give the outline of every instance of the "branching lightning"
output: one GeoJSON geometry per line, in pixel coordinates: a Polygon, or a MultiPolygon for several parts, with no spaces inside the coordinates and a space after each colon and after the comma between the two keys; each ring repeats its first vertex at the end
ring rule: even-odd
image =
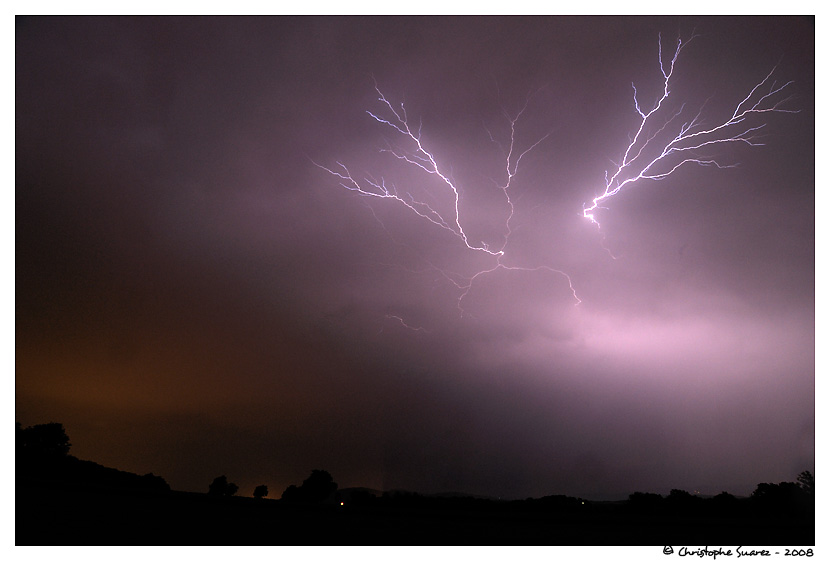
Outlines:
{"type": "Polygon", "coordinates": [[[410,193],[400,194],[393,184],[387,184],[384,178],[377,180],[370,176],[366,176],[359,180],[354,178],[346,165],[338,161],[339,170],[333,170],[315,163],[320,168],[339,178],[343,187],[366,196],[396,200],[421,217],[459,237],[468,249],[482,252],[498,257],[503,256],[510,232],[509,222],[514,212],[514,207],[508,191],[523,157],[550,135],[546,135],[515,157],[516,124],[526,109],[528,103],[514,116],[504,113],[510,124],[510,142],[506,151],[490,134],[490,139],[501,147],[505,156],[506,182],[498,187],[504,194],[510,212],[505,222],[506,234],[500,248],[493,251],[485,241],[477,245],[471,243],[461,223],[460,207],[460,192],[454,181],[438,164],[434,155],[424,147],[420,121],[416,132],[410,125],[404,103],[396,107],[390,102],[376,85],[375,90],[379,96],[378,100],[390,115],[385,118],[370,111],[365,112],[377,121],[389,127],[401,135],[410,148],[395,147],[391,145],[381,151],[439,178],[445,187],[452,195],[454,201],[452,217],[446,217],[425,202],[415,200],[410,193]]]}
{"type": "Polygon", "coordinates": [[[427,147],[422,135],[422,122],[415,128],[411,123],[404,104],[393,104],[375,84],[382,112],[365,111],[369,116],[379,123],[394,131],[401,143],[397,145],[390,144],[380,151],[439,179],[438,184],[450,195],[453,202],[451,212],[442,212],[424,201],[417,200],[408,192],[399,192],[395,185],[382,178],[376,179],[369,175],[357,179],[343,162],[337,161],[337,167],[333,169],[314,163],[320,168],[340,179],[341,186],[364,196],[392,200],[404,206],[418,216],[451,233],[460,239],[466,249],[492,256],[496,262],[492,267],[482,270],[468,278],[450,274],[433,265],[444,277],[461,291],[458,301],[459,310],[463,313],[462,302],[478,278],[498,270],[531,271],[543,270],[563,276],[566,280],[576,303],[580,303],[570,277],[564,271],[546,266],[530,268],[504,265],[505,250],[512,232],[510,224],[515,212],[515,207],[509,192],[522,159],[548,137],[549,133],[541,137],[525,150],[519,151],[516,145],[516,128],[530,101],[530,95],[522,108],[513,116],[503,109],[503,113],[509,125],[509,141],[504,145],[498,142],[492,133],[488,130],[491,141],[501,148],[504,159],[504,181],[495,185],[503,193],[507,210],[504,220],[504,236],[496,248],[483,241],[476,243],[471,241],[462,223],[461,210],[461,192],[456,182],[439,162],[437,156],[427,147]]]}
{"type": "Polygon", "coordinates": [[[689,120],[683,123],[676,134],[661,143],[657,140],[683,112],[684,105],[664,118],[664,122],[652,132],[646,132],[655,129],[653,122],[666,112],[661,110],[671,94],[670,83],[678,57],[683,47],[692,40],[694,36],[685,42],[678,38],[674,53],[668,65],[663,60],[662,40],[658,37],[658,60],[663,79],[663,89],[661,97],[648,112],[641,108],[636,87],[632,82],[634,107],[640,118],[640,124],[624,153],[621,161],[611,175],[606,171],[604,192],[593,199],[591,204],[583,207],[583,216],[599,226],[595,212],[604,202],[640,180],[663,180],[687,163],[727,169],[736,165],[721,164],[716,158],[698,157],[697,152],[704,148],[727,143],[744,143],[752,147],[764,145],[758,139],[758,131],[764,127],[764,123],[752,126],[745,122],[751,115],[769,113],[798,113],[781,107],[791,98],[775,99],[792,81],[779,85],[770,80],[776,68],[771,70],[763,80],[754,86],[745,98],[738,103],[730,117],[713,126],[704,126],[703,107],[689,120]]]}
{"type": "MultiPolygon", "coordinates": [[[[676,109],[669,108],[672,80],[680,52],[695,36],[686,41],[678,39],[670,61],[664,58],[662,37],[658,36],[658,59],[662,80],[662,94],[649,110],[643,108],[636,86],[632,83],[634,108],[639,118],[639,123],[619,162],[606,172],[604,190],[588,204],[583,204],[582,216],[598,226],[597,209],[603,209],[606,201],[640,181],[666,179],[686,164],[724,168],[737,167],[706,154],[715,148],[732,143],[742,143],[752,147],[761,146],[759,131],[767,125],[757,117],[772,113],[798,113],[783,106],[791,99],[780,95],[792,82],[779,85],[772,79],[776,66],[737,104],[730,115],[712,124],[704,118],[705,102],[694,115],[682,122],[685,104],[676,109]]],[[[421,120],[415,126],[404,105],[391,102],[375,84],[380,109],[365,112],[396,139],[380,151],[436,180],[430,184],[429,196],[443,192],[452,202],[448,209],[439,208],[415,197],[408,191],[401,191],[392,183],[368,174],[357,178],[341,160],[332,167],[314,164],[340,180],[341,186],[362,196],[393,201],[435,226],[451,233],[462,242],[464,249],[492,258],[492,264],[469,277],[443,270],[431,263],[427,263],[460,291],[457,308],[464,314],[462,303],[478,279],[500,270],[532,272],[546,271],[565,278],[576,304],[581,303],[570,276],[563,271],[549,266],[525,267],[504,264],[512,231],[511,222],[516,210],[510,191],[523,158],[548,138],[550,133],[541,137],[524,150],[517,149],[517,126],[528,106],[531,95],[515,115],[502,110],[509,127],[508,141],[502,143],[487,129],[490,140],[500,148],[503,158],[503,178],[494,182],[503,195],[506,210],[499,220],[503,232],[500,242],[491,245],[484,241],[474,242],[465,230],[462,214],[462,192],[445,163],[441,162],[424,139],[421,120]]],[[[426,331],[407,324],[401,316],[387,315],[387,319],[395,320],[408,329],[426,331]]]]}

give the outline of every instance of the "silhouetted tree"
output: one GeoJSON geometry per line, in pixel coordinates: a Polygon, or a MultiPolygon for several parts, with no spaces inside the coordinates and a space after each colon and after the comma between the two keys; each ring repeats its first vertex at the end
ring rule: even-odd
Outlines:
{"type": "Polygon", "coordinates": [[[288,502],[320,503],[333,496],[337,489],[337,485],[333,480],[332,476],[326,470],[312,470],[311,474],[303,483],[299,488],[294,485],[290,485],[282,494],[282,499],[288,502]]]}
{"type": "Polygon", "coordinates": [[[797,480],[803,490],[809,494],[814,496],[814,478],[813,474],[809,471],[803,471],[798,475],[797,480]]]}
{"type": "Polygon", "coordinates": [[[62,423],[52,423],[37,425],[21,429],[18,422],[16,433],[16,449],[25,456],[46,459],[53,459],[67,456],[71,445],[62,423]]]}
{"type": "Polygon", "coordinates": [[[301,488],[309,501],[316,502],[323,501],[334,493],[338,487],[329,472],[322,470],[312,470],[311,475],[303,483],[301,488]]]}
{"type": "Polygon", "coordinates": [[[703,500],[698,496],[692,494],[684,490],[676,489],[672,489],[666,499],[666,504],[670,509],[676,513],[688,514],[694,512],[702,508],[703,500]]]}
{"type": "Polygon", "coordinates": [[[813,505],[813,497],[797,483],[791,482],[782,482],[778,484],[766,483],[759,483],[751,496],[753,504],[764,512],[780,515],[808,514],[813,505]]]}
{"type": "Polygon", "coordinates": [[[724,491],[711,498],[713,505],[719,508],[735,508],[738,503],[738,500],[735,496],[724,491]]]}
{"type": "Polygon", "coordinates": [[[692,494],[687,491],[678,489],[672,489],[668,495],[667,500],[678,504],[690,504],[699,501],[701,498],[692,494]]]}
{"type": "Polygon", "coordinates": [[[703,506],[701,510],[717,516],[734,516],[743,511],[746,504],[731,494],[723,491],[709,499],[702,499],[703,506]]]}
{"type": "Polygon", "coordinates": [[[208,493],[212,495],[220,495],[224,494],[224,490],[227,484],[227,478],[224,474],[214,479],[212,483],[209,486],[208,493]]]}
{"type": "Polygon", "coordinates": [[[636,492],[629,495],[629,498],[627,502],[628,507],[636,511],[643,512],[654,512],[663,508],[664,500],[660,494],[650,493],[636,492]]]}
{"type": "Polygon", "coordinates": [[[214,480],[209,487],[209,494],[223,496],[233,496],[238,490],[238,486],[233,483],[229,483],[226,476],[222,475],[214,479],[214,480]]]}
{"type": "Polygon", "coordinates": [[[289,485],[281,495],[281,499],[290,502],[299,502],[301,499],[301,494],[299,488],[295,485],[289,485]]]}
{"type": "Polygon", "coordinates": [[[253,497],[259,499],[263,498],[268,495],[268,487],[265,485],[260,485],[255,488],[255,489],[253,493],[253,497]]]}
{"type": "Polygon", "coordinates": [[[757,502],[774,500],[778,495],[778,487],[776,484],[768,483],[759,483],[751,495],[751,498],[757,502]]]}

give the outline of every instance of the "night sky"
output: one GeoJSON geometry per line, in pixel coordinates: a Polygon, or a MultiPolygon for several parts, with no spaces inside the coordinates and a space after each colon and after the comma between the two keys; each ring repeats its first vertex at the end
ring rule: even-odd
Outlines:
{"type": "Polygon", "coordinates": [[[15,47],[16,419],[24,425],[63,422],[76,456],[120,469],[163,476],[174,489],[205,492],[213,478],[224,473],[247,495],[264,483],[275,497],[316,469],[328,470],[339,485],[432,492],[458,491],[509,499],[564,494],[594,499],[624,498],[634,491],[749,494],[759,482],[794,481],[800,470],[815,470],[815,274],[814,19],[807,17],[524,17],[456,18],[275,17],[271,18],[17,18],[15,47]],[[750,116],[765,146],[730,143],[702,151],[730,168],[684,165],[663,181],[641,181],[605,202],[597,226],[582,216],[583,206],[601,193],[639,125],[631,83],[647,111],[663,92],[657,41],[662,32],[664,59],[678,38],[699,35],[682,49],[670,85],[671,112],[686,103],[673,128],[701,113],[705,126],[722,122],[774,66],[777,83],[794,81],[776,98],[798,112],[750,116]],[[365,112],[382,113],[375,84],[396,108],[404,101],[410,124],[460,193],[459,220],[471,244],[505,250],[498,270],[496,257],[466,247],[461,237],[416,214],[399,201],[361,196],[322,168],[345,164],[355,179],[371,178],[452,217],[447,184],[382,150],[410,148],[399,134],[365,112]],[[529,99],[514,132],[518,153],[550,134],[523,158],[510,187],[513,217],[503,195],[510,121],[529,99]]]}

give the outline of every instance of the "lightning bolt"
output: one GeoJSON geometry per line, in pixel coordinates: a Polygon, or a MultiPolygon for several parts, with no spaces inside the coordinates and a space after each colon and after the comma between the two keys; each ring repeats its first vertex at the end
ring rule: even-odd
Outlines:
{"type": "Polygon", "coordinates": [[[661,97],[648,112],[641,108],[636,87],[632,83],[634,107],[640,118],[639,126],[626,149],[621,161],[611,175],[606,171],[604,192],[593,199],[590,205],[583,205],[583,216],[599,227],[595,212],[603,203],[623,190],[642,180],[664,180],[687,163],[728,169],[735,166],[720,163],[717,159],[699,157],[696,152],[704,148],[729,143],[743,143],[753,147],[762,146],[757,133],[766,123],[750,126],[745,121],[754,114],[775,113],[798,113],[782,107],[791,97],[776,100],[778,94],[790,85],[792,81],[779,85],[771,79],[776,66],[738,103],[730,117],[713,126],[704,126],[703,113],[705,103],[691,119],[684,122],[673,137],[663,135],[683,112],[685,104],[675,111],[667,115],[663,105],[671,95],[670,84],[680,52],[695,36],[687,41],[678,40],[670,62],[664,62],[663,55],[662,38],[658,35],[658,60],[663,79],[663,88],[661,97]],[[652,123],[663,115],[663,124],[659,126],[652,123]]]}
{"type": "Polygon", "coordinates": [[[460,238],[468,249],[483,252],[496,257],[503,256],[510,232],[509,223],[515,209],[508,192],[523,157],[550,135],[546,135],[515,157],[516,124],[526,109],[530,98],[526,102],[523,108],[514,116],[504,113],[510,125],[510,142],[506,151],[488,130],[491,140],[502,148],[505,158],[506,182],[498,187],[504,194],[510,212],[506,220],[506,234],[500,248],[494,251],[484,242],[477,244],[471,243],[461,223],[460,210],[460,192],[454,180],[439,165],[435,156],[424,146],[420,122],[416,131],[410,126],[404,103],[394,106],[375,84],[378,100],[389,114],[384,117],[370,111],[365,112],[378,122],[396,131],[410,145],[408,149],[391,145],[379,151],[418,168],[430,175],[436,176],[451,195],[454,202],[452,216],[447,217],[427,203],[415,200],[409,192],[400,194],[394,184],[387,184],[384,178],[376,179],[369,175],[359,179],[354,178],[346,165],[337,160],[338,168],[334,170],[313,162],[320,168],[339,178],[343,187],[365,196],[394,200],[410,209],[414,213],[460,238]]]}
{"type": "MultiPolygon", "coordinates": [[[[412,331],[420,332],[429,333],[429,331],[422,327],[418,327],[407,324],[405,320],[401,317],[396,315],[391,314],[387,314],[384,318],[397,321],[402,327],[412,331]]],[[[383,328],[380,329],[383,331],[383,328]]]]}
{"type": "MultiPolygon", "coordinates": [[[[534,272],[543,270],[565,277],[576,304],[580,303],[570,276],[561,270],[546,266],[532,267],[511,266],[504,263],[505,251],[512,232],[510,223],[515,213],[515,206],[509,192],[523,158],[549,137],[550,133],[544,135],[523,151],[517,149],[517,126],[533,95],[529,95],[521,109],[513,115],[501,109],[509,127],[509,141],[502,145],[487,128],[491,141],[499,147],[504,159],[504,178],[502,182],[494,181],[497,187],[503,194],[507,209],[502,240],[496,248],[483,241],[472,243],[462,224],[461,211],[461,190],[452,176],[438,161],[437,157],[427,146],[422,135],[422,121],[416,127],[412,124],[403,103],[393,104],[375,83],[375,87],[381,111],[365,111],[371,118],[393,131],[400,144],[390,144],[380,151],[437,179],[436,183],[452,200],[451,211],[442,211],[423,201],[415,199],[411,193],[399,191],[393,183],[367,174],[362,177],[355,177],[346,165],[338,160],[333,169],[314,162],[316,166],[339,179],[341,187],[364,196],[390,200],[407,208],[416,215],[438,227],[448,231],[461,240],[465,249],[491,256],[494,261],[493,266],[480,271],[469,277],[449,273],[431,264],[445,278],[459,290],[458,307],[463,316],[463,301],[477,279],[499,270],[534,272]]],[[[387,319],[396,319],[408,328],[403,319],[396,316],[388,316],[387,319]]]]}
{"type": "MultiPolygon", "coordinates": [[[[776,66],[735,106],[730,116],[711,125],[704,120],[705,102],[696,113],[681,124],[685,103],[675,110],[669,110],[670,87],[680,53],[695,37],[694,33],[687,41],[678,39],[670,59],[664,59],[662,36],[658,36],[658,59],[662,80],[662,94],[649,110],[642,108],[636,86],[632,83],[634,108],[639,118],[639,124],[620,160],[612,170],[606,171],[604,191],[587,204],[583,204],[582,216],[600,227],[595,213],[613,196],[643,180],[664,180],[686,164],[724,168],[737,167],[699,154],[725,144],[742,143],[752,147],[762,146],[759,133],[766,123],[753,124],[749,118],[770,113],[799,113],[783,106],[792,98],[779,95],[793,82],[779,84],[772,79],[776,66]]],[[[451,233],[461,241],[465,249],[489,256],[494,262],[469,277],[443,270],[423,259],[459,290],[458,307],[463,317],[463,301],[478,280],[499,270],[552,273],[565,278],[576,305],[581,303],[570,276],[562,270],[548,266],[526,267],[506,264],[506,251],[512,232],[511,226],[516,210],[510,191],[523,158],[548,138],[549,132],[522,151],[517,149],[517,126],[533,96],[528,96],[522,108],[514,115],[501,108],[509,129],[509,141],[502,145],[488,129],[490,140],[499,147],[504,159],[503,180],[494,182],[503,195],[506,207],[501,241],[493,247],[483,241],[473,243],[464,228],[462,218],[462,192],[451,173],[428,146],[422,135],[422,121],[415,126],[408,115],[404,103],[392,103],[375,83],[379,110],[365,112],[375,121],[391,132],[396,141],[380,151],[435,179],[436,188],[452,201],[449,211],[439,209],[386,181],[368,174],[357,178],[341,160],[331,167],[312,162],[319,168],[340,180],[341,186],[362,196],[388,200],[403,206],[422,219],[451,233]]],[[[402,317],[389,315],[386,319],[394,319],[408,329],[423,330],[408,325],[402,317]]],[[[617,258],[603,246],[612,258],[617,258]]]]}

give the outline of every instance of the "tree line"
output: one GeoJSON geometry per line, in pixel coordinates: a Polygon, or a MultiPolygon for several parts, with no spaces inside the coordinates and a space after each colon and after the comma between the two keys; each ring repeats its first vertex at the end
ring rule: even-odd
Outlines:
{"type": "MultiPolygon", "coordinates": [[[[78,459],[68,453],[72,444],[62,424],[53,422],[24,428],[16,422],[16,457],[17,477],[22,478],[117,486],[169,492],[170,487],[164,479],[151,473],[141,476],[78,459]]],[[[795,482],[759,483],[748,499],[741,499],[725,492],[706,498],[678,489],[672,489],[667,496],[645,492],[633,492],[623,504],[632,514],[659,515],[677,513],[702,514],[710,513],[743,514],[750,512],[796,516],[811,516],[814,512],[814,475],[809,471],[802,471],[795,482]]],[[[485,498],[428,496],[410,492],[385,492],[378,496],[364,489],[348,492],[349,506],[390,505],[414,507],[464,507],[491,508],[498,504],[500,508],[515,508],[576,513],[590,511],[596,503],[575,497],[555,495],[521,501],[497,501],[485,498]]],[[[315,469],[300,485],[289,485],[280,496],[282,502],[297,504],[317,504],[339,502],[338,485],[328,471],[315,469]]],[[[220,497],[233,497],[240,487],[221,474],[208,485],[208,495],[220,497]]],[[[253,498],[263,499],[269,495],[268,485],[258,485],[253,492],[253,498]]]]}

